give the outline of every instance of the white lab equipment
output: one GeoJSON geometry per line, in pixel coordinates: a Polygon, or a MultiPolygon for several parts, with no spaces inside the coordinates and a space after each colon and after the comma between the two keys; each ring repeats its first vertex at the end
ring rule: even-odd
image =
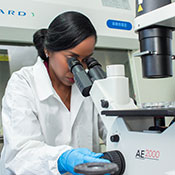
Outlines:
{"type": "Polygon", "coordinates": [[[134,18],[135,0],[113,0],[115,1],[101,0],[91,1],[74,0],[73,4],[71,0],[62,1],[50,0],[27,0],[24,4],[22,0],[16,0],[14,1],[9,0],[1,2],[0,15],[0,22],[1,20],[0,29],[1,30],[0,37],[0,42],[10,42],[27,43],[32,44],[32,36],[35,31],[41,28],[47,28],[51,20],[59,14],[66,11],[78,11],[86,15],[91,20],[97,31],[98,35],[97,47],[128,49],[132,50],[138,48],[137,36],[134,32],[133,23],[134,18]]]}

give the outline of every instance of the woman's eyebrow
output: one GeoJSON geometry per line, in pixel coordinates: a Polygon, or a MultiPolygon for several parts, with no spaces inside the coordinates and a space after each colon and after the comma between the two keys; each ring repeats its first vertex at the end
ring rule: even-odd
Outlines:
{"type": "MultiPolygon", "coordinates": [[[[81,56],[71,51],[65,51],[68,52],[74,56],[78,58],[79,57],[81,56]]],[[[92,55],[94,54],[92,53],[90,54],[84,58],[82,59],[85,59],[91,56],[92,55]]]]}
{"type": "Polygon", "coordinates": [[[77,57],[81,56],[71,51],[65,51],[70,53],[74,56],[77,57]]]}

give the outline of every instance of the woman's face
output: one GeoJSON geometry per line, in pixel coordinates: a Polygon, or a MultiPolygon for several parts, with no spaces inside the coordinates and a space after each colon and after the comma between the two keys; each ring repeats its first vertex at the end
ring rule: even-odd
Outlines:
{"type": "Polygon", "coordinates": [[[86,67],[85,60],[89,58],[93,53],[95,45],[95,38],[94,36],[90,36],[84,40],[79,44],[75,47],[71,49],[69,49],[62,51],[54,52],[50,52],[48,53],[49,57],[49,70],[51,78],[52,80],[52,78],[58,82],[64,84],[62,85],[71,86],[74,82],[74,77],[72,73],[70,71],[68,67],[67,60],[68,59],[71,57],[76,57],[81,63],[84,67],[85,69],[86,67]]]}

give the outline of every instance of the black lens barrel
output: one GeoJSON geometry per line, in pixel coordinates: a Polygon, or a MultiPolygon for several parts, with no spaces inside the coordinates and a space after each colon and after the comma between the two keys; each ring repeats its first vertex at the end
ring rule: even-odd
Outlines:
{"type": "Polygon", "coordinates": [[[158,78],[171,77],[173,73],[172,72],[172,29],[170,28],[162,27],[158,26],[154,26],[152,27],[146,28],[139,31],[140,48],[141,52],[148,51],[149,51],[149,54],[146,54],[141,56],[142,60],[142,63],[143,77],[148,78],[158,78]]]}
{"type": "Polygon", "coordinates": [[[89,92],[91,88],[92,84],[91,80],[90,79],[86,73],[81,63],[76,58],[72,57],[70,58],[67,59],[67,60],[69,68],[71,71],[73,73],[75,82],[83,96],[87,97],[88,95],[89,97],[89,92]]]}
{"type": "Polygon", "coordinates": [[[92,58],[88,58],[86,61],[87,67],[89,70],[88,74],[92,81],[100,79],[106,78],[106,74],[103,70],[101,65],[96,59],[91,57],[92,58]]]}

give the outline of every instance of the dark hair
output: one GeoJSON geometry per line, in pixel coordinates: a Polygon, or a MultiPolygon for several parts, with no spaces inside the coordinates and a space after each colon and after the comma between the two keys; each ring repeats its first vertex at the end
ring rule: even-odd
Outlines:
{"type": "Polygon", "coordinates": [[[43,60],[47,60],[48,59],[45,54],[44,49],[44,47],[45,37],[47,33],[47,29],[41,29],[37,31],[36,31],[33,36],[33,41],[34,45],[38,52],[38,54],[43,60]]]}
{"type": "Polygon", "coordinates": [[[46,55],[44,54],[43,56],[44,50],[45,47],[48,51],[59,51],[64,50],[75,47],[76,46],[84,40],[90,36],[94,36],[96,41],[97,40],[97,36],[96,31],[90,20],[84,15],[78,12],[70,11],[57,16],[51,23],[49,26],[48,30],[44,29],[39,30],[34,34],[33,39],[34,44],[38,51],[39,56],[43,59],[47,59],[46,55]],[[42,34],[46,35],[44,37],[40,34],[42,34]],[[41,38],[41,40],[38,39],[41,38]],[[44,38],[44,42],[43,39],[43,37],[44,38]]]}

